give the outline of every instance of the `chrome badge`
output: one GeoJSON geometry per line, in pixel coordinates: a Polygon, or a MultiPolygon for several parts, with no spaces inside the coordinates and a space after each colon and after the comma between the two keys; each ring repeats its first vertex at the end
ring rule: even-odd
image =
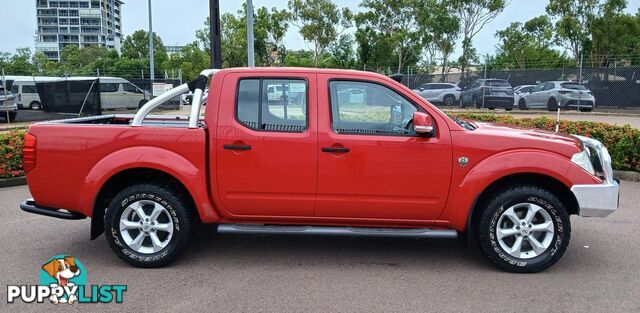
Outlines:
{"type": "Polygon", "coordinates": [[[465,167],[468,164],[469,160],[467,157],[459,157],[458,159],[458,163],[461,167],[465,167]]]}

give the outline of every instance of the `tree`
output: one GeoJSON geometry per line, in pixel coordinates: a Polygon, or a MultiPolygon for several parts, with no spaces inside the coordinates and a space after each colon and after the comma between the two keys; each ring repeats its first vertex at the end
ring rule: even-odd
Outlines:
{"type": "Polygon", "coordinates": [[[451,5],[451,0],[428,0],[420,9],[418,13],[418,24],[423,35],[422,42],[427,53],[427,63],[430,67],[438,55],[440,56],[443,77],[443,80],[449,69],[449,59],[455,48],[455,42],[459,35],[460,24],[455,14],[454,6],[451,5]]]}
{"type": "Polygon", "coordinates": [[[15,54],[9,57],[9,54],[7,53],[0,57],[2,60],[0,65],[4,68],[6,74],[15,75],[31,75],[35,73],[36,69],[31,62],[31,52],[30,48],[25,47],[23,48],[17,48],[15,54]]]}
{"type": "Polygon", "coordinates": [[[640,20],[635,16],[624,13],[626,6],[626,1],[620,0],[609,0],[601,5],[598,16],[593,19],[590,26],[591,38],[585,42],[585,49],[589,49],[589,58],[590,62],[593,67],[608,67],[615,61],[626,56],[635,55],[640,47],[640,20]]]}
{"type": "MultiPolygon", "coordinates": [[[[148,32],[143,30],[136,30],[133,34],[126,37],[122,46],[122,56],[131,59],[149,59],[149,41],[148,32]]],[[[154,32],[154,66],[160,70],[161,66],[168,58],[165,47],[160,37],[154,32]]]]}
{"type": "Polygon", "coordinates": [[[338,39],[329,49],[329,57],[326,62],[326,65],[331,68],[335,68],[350,69],[354,68],[356,61],[354,57],[355,54],[353,49],[354,41],[351,35],[346,34],[342,34],[338,39]]]}
{"type": "MultiPolygon", "coordinates": [[[[260,66],[268,63],[269,54],[272,47],[277,47],[283,50],[283,45],[282,41],[288,29],[288,23],[290,16],[286,10],[277,10],[275,7],[270,10],[264,7],[259,7],[254,14],[254,49],[256,64],[260,66]]],[[[246,4],[243,4],[243,9],[238,11],[236,15],[230,13],[226,13],[221,16],[221,50],[223,62],[223,67],[246,66],[247,58],[247,32],[246,28],[247,24],[246,4]]],[[[196,36],[197,40],[203,47],[205,52],[209,53],[210,48],[209,31],[209,25],[210,21],[208,17],[205,22],[205,27],[196,31],[196,36]]]]}
{"type": "Polygon", "coordinates": [[[288,5],[295,25],[300,28],[300,32],[305,41],[310,42],[314,47],[314,62],[316,67],[319,65],[321,57],[334,40],[345,30],[352,25],[352,12],[347,8],[343,8],[341,12],[336,5],[330,0],[289,0],[288,5]]]}
{"type": "Polygon", "coordinates": [[[563,66],[566,61],[566,57],[558,51],[552,49],[553,43],[553,27],[547,16],[539,16],[528,21],[523,24],[519,22],[514,22],[508,27],[495,33],[498,40],[496,55],[492,60],[492,67],[497,68],[516,68],[520,69],[535,68],[555,68],[563,66]]]}
{"type": "Polygon", "coordinates": [[[556,38],[558,42],[571,52],[576,62],[576,66],[580,66],[580,57],[583,51],[583,46],[590,36],[590,30],[592,22],[597,13],[598,0],[550,0],[546,8],[546,12],[552,17],[556,19],[555,26],[556,38]]]}
{"type": "Polygon", "coordinates": [[[359,24],[370,27],[372,30],[384,36],[388,39],[394,50],[397,58],[397,72],[400,73],[403,67],[410,57],[417,58],[412,54],[421,52],[420,40],[422,35],[418,26],[418,14],[425,1],[417,0],[364,0],[361,4],[367,11],[358,14],[356,18],[359,24]]]}
{"type": "Polygon", "coordinates": [[[508,4],[507,0],[452,0],[451,4],[455,9],[461,25],[461,29],[463,37],[462,46],[462,54],[458,60],[461,68],[463,76],[466,69],[472,61],[477,61],[477,54],[475,49],[472,44],[472,40],[485,25],[495,19],[504,9],[508,4]]]}

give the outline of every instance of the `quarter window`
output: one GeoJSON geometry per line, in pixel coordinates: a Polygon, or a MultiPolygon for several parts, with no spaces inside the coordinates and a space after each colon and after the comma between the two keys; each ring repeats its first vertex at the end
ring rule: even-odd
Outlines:
{"type": "Polygon", "coordinates": [[[239,83],[237,99],[236,115],[239,122],[248,127],[253,129],[260,130],[290,132],[302,132],[307,129],[307,116],[308,112],[307,99],[307,86],[306,81],[302,80],[286,79],[242,79],[239,83]]]}
{"type": "Polygon", "coordinates": [[[415,134],[410,123],[417,108],[404,98],[394,91],[382,85],[365,82],[339,81],[332,81],[330,84],[332,127],[336,133],[345,134],[392,134],[396,135],[415,134]]]}

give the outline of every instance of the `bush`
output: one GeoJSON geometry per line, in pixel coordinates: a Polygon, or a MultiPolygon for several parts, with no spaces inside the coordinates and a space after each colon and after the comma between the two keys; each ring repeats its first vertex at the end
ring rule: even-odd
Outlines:
{"type": "Polygon", "coordinates": [[[19,177],[24,175],[22,160],[22,150],[25,131],[21,130],[14,130],[0,134],[0,178],[4,178],[19,177]]]}
{"type": "MultiPolygon", "coordinates": [[[[606,146],[612,158],[612,167],[616,170],[631,170],[640,172],[640,129],[634,128],[628,125],[620,126],[600,122],[582,121],[573,121],[561,120],[559,127],[559,131],[564,133],[581,135],[599,140],[606,146]]],[[[515,118],[509,115],[501,115],[485,113],[461,112],[448,112],[449,115],[458,117],[464,119],[491,122],[515,126],[535,128],[552,131],[555,131],[556,120],[548,117],[528,118],[515,118]]]]}

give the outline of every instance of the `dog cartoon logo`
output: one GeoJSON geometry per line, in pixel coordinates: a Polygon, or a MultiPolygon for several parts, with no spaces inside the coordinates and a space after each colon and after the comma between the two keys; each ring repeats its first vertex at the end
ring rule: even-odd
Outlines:
{"type": "MultiPolygon", "coordinates": [[[[77,285],[84,285],[86,282],[86,276],[82,264],[72,256],[59,255],[52,258],[46,263],[42,267],[40,278],[42,285],[47,285],[53,288],[73,289],[77,285]]],[[[74,294],[59,297],[58,295],[54,294],[49,297],[50,301],[55,304],[62,303],[67,303],[72,304],[77,301],[77,296],[74,294]]]]}

